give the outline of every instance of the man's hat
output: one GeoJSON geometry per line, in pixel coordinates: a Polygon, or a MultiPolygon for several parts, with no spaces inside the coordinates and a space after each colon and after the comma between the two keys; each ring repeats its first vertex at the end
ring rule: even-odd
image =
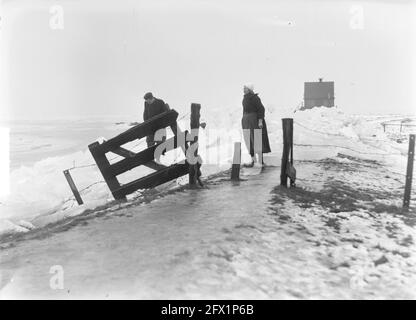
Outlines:
{"type": "Polygon", "coordinates": [[[144,96],[144,98],[145,100],[153,98],[153,94],[151,92],[147,92],[144,96]]]}

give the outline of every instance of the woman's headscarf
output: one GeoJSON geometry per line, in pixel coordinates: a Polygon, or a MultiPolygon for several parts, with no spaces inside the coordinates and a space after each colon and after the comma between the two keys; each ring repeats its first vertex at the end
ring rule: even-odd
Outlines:
{"type": "Polygon", "coordinates": [[[254,92],[254,85],[251,83],[246,83],[244,86],[244,88],[248,89],[250,92],[254,92]]]}

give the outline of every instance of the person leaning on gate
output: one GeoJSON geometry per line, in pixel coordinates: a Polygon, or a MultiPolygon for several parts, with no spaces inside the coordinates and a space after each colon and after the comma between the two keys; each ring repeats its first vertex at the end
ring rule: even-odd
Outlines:
{"type": "Polygon", "coordinates": [[[244,85],[244,95],[242,103],[243,109],[242,127],[244,132],[244,140],[252,160],[250,164],[244,164],[245,167],[253,167],[256,162],[257,162],[256,153],[258,157],[258,162],[261,166],[265,166],[263,159],[263,154],[271,152],[265,119],[265,109],[257,93],[254,93],[254,87],[251,83],[244,85]],[[260,143],[259,138],[255,139],[255,130],[261,130],[261,134],[257,135],[261,140],[261,146],[255,145],[260,143]]]}
{"type": "MultiPolygon", "coordinates": [[[[149,92],[144,95],[145,104],[144,105],[143,120],[146,121],[156,116],[169,110],[169,106],[161,99],[155,98],[151,92],[149,92]]],[[[146,141],[148,147],[155,145],[156,141],[154,139],[155,131],[147,136],[146,141]]],[[[163,133],[162,141],[166,141],[166,129],[161,129],[163,133]]]]}

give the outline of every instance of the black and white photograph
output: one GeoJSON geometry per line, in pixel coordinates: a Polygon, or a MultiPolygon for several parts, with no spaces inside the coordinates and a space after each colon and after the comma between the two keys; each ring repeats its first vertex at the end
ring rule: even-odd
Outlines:
{"type": "Polygon", "coordinates": [[[226,316],[254,318],[260,310],[254,301],[299,300],[414,300],[416,296],[416,186],[413,178],[416,126],[416,0],[23,0],[0,0],[0,300],[149,300],[163,303],[152,312],[164,319],[226,316]],[[193,306],[192,301],[208,301],[203,308],[193,306]]]}

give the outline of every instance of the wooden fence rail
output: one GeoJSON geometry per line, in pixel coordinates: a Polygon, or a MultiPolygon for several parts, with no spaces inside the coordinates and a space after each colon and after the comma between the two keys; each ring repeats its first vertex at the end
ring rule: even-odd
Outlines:
{"type": "Polygon", "coordinates": [[[407,124],[406,122],[396,123],[392,123],[384,122],[380,124],[383,126],[383,131],[386,132],[386,127],[400,127],[400,132],[404,131],[403,130],[403,128],[416,128],[416,125],[414,124],[407,124]]]}

